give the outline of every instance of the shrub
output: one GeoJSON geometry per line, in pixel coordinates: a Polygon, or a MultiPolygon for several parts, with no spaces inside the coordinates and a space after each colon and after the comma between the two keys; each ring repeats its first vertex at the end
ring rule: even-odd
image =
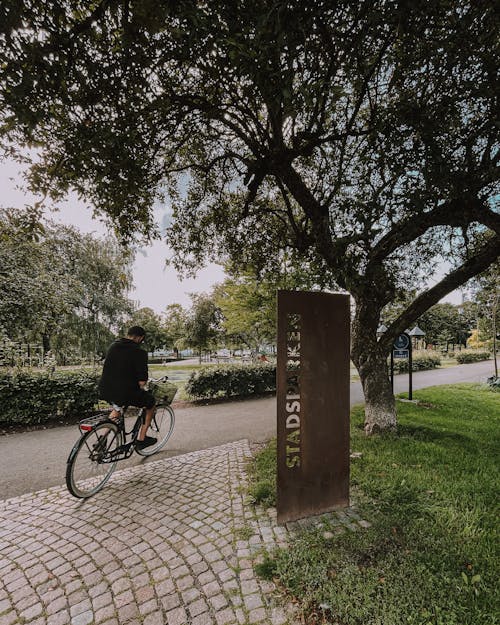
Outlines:
{"type": "Polygon", "coordinates": [[[191,397],[200,399],[221,397],[242,396],[262,393],[276,390],[276,366],[271,364],[257,364],[253,365],[223,365],[199,370],[192,373],[186,385],[186,391],[191,397]]]}
{"type": "Polygon", "coordinates": [[[491,390],[498,392],[500,392],[500,377],[493,376],[488,378],[487,379],[487,383],[491,390]]]}
{"type": "MultiPolygon", "coordinates": [[[[421,352],[414,352],[412,356],[412,371],[418,371],[434,369],[440,366],[441,362],[440,356],[434,352],[423,351],[421,352]]],[[[409,371],[409,359],[396,359],[394,362],[394,373],[405,373],[409,371]]]]}
{"type": "Polygon", "coordinates": [[[94,405],[97,401],[97,386],[99,377],[98,373],[74,372],[68,372],[51,374],[46,372],[40,373],[23,372],[0,373],[0,403],[2,410],[0,417],[0,424],[21,424],[25,425],[45,423],[51,420],[81,415],[83,417],[92,410],[94,405]]]}
{"type": "Polygon", "coordinates": [[[464,350],[456,355],[456,359],[459,364],[463,364],[476,362],[490,359],[490,353],[485,351],[472,351],[464,350]]]}

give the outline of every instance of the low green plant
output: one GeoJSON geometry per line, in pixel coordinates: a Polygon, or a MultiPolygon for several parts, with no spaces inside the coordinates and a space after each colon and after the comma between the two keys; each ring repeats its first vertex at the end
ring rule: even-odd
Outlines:
{"type": "Polygon", "coordinates": [[[40,372],[34,373],[24,370],[20,370],[9,373],[0,373],[0,403],[2,410],[0,417],[0,424],[19,425],[41,424],[52,420],[82,415],[82,417],[92,411],[94,405],[97,401],[97,389],[99,374],[82,371],[78,372],[40,372]]]}
{"type": "Polygon", "coordinates": [[[487,378],[487,383],[490,389],[497,392],[500,392],[500,377],[494,376],[490,376],[492,377],[487,378]]]}
{"type": "MultiPolygon", "coordinates": [[[[418,371],[434,369],[441,365],[441,359],[438,353],[429,351],[415,351],[412,356],[412,371],[418,371]]],[[[394,359],[394,373],[405,373],[409,371],[409,359],[394,359]]]]}
{"type": "Polygon", "coordinates": [[[463,364],[470,363],[487,360],[490,358],[490,353],[486,351],[463,350],[455,355],[456,359],[459,364],[463,364]]]}
{"type": "Polygon", "coordinates": [[[273,439],[253,457],[249,467],[250,485],[248,489],[248,493],[251,503],[262,505],[266,507],[271,507],[276,505],[276,439],[273,439]]]}
{"type": "Polygon", "coordinates": [[[225,365],[201,369],[192,373],[185,387],[186,391],[191,398],[200,399],[237,396],[246,396],[276,390],[276,365],[266,363],[249,365],[225,365]]]}
{"type": "Polygon", "coordinates": [[[262,562],[255,564],[254,569],[258,576],[265,580],[272,581],[276,573],[277,566],[276,561],[267,554],[266,554],[262,562]]]}
{"type": "MultiPolygon", "coordinates": [[[[362,453],[351,465],[351,491],[357,502],[357,511],[372,527],[354,532],[334,533],[334,525],[324,521],[321,526],[298,530],[289,547],[272,553],[271,574],[303,607],[307,622],[353,625],[493,625],[497,623],[499,556],[495,503],[498,490],[498,416],[500,412],[500,397],[483,385],[461,384],[420,390],[415,393],[418,403],[398,404],[399,426],[397,432],[367,438],[362,431],[363,407],[355,407],[351,414],[351,449],[362,453]]],[[[262,465],[253,462],[253,481],[263,480],[272,469],[269,460],[276,457],[273,441],[262,465]],[[260,465],[264,472],[255,471],[260,465]]]]}

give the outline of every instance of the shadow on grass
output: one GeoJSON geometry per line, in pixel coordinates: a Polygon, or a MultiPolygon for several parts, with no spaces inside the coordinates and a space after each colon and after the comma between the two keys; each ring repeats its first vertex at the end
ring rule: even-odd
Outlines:
{"type": "Polygon", "coordinates": [[[463,448],[477,449],[477,445],[470,437],[456,432],[441,430],[421,425],[417,426],[399,424],[397,433],[391,435],[400,438],[407,437],[418,441],[429,442],[449,442],[455,445],[459,445],[463,448]]]}

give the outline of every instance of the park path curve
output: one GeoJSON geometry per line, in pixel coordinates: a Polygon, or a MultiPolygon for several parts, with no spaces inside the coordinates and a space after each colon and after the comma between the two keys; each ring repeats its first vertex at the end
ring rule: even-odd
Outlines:
{"type": "MultiPolygon", "coordinates": [[[[174,433],[166,448],[151,459],[145,460],[136,454],[121,464],[120,468],[137,464],[146,464],[150,462],[243,439],[258,443],[266,441],[276,435],[276,397],[268,397],[226,402],[208,405],[189,405],[176,407],[176,423],[174,433]]],[[[64,481],[67,457],[78,436],[77,426],[65,426],[55,428],[17,433],[0,436],[0,500],[60,484],[64,481]]],[[[493,361],[477,363],[415,373],[413,377],[413,389],[442,384],[483,381],[493,372],[493,361]]],[[[350,384],[351,405],[363,401],[363,394],[359,381],[350,384]]],[[[394,378],[396,393],[406,392],[408,388],[408,375],[399,375],[394,378]]]]}

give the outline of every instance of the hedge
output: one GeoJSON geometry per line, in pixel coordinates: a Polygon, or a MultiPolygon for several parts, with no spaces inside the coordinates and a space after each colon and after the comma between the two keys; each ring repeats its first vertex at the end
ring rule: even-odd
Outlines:
{"type": "MultiPolygon", "coordinates": [[[[420,371],[433,369],[439,367],[441,363],[440,357],[437,353],[424,351],[425,352],[415,352],[412,356],[412,371],[420,371]]],[[[394,373],[405,373],[409,371],[409,359],[394,359],[394,373]]]]}
{"type": "Polygon", "coordinates": [[[276,365],[263,363],[251,365],[223,365],[194,371],[186,384],[185,390],[192,398],[199,399],[252,395],[276,390],[276,365]]]}
{"type": "Polygon", "coordinates": [[[487,360],[491,357],[489,352],[469,351],[464,350],[456,354],[455,357],[458,363],[461,364],[471,363],[481,361],[487,360]]]}
{"type": "Polygon", "coordinates": [[[97,386],[100,374],[83,372],[31,373],[22,371],[13,373],[0,373],[0,424],[20,424],[27,425],[44,423],[52,420],[82,415],[82,417],[92,411],[94,405],[97,401],[97,386]]]}

